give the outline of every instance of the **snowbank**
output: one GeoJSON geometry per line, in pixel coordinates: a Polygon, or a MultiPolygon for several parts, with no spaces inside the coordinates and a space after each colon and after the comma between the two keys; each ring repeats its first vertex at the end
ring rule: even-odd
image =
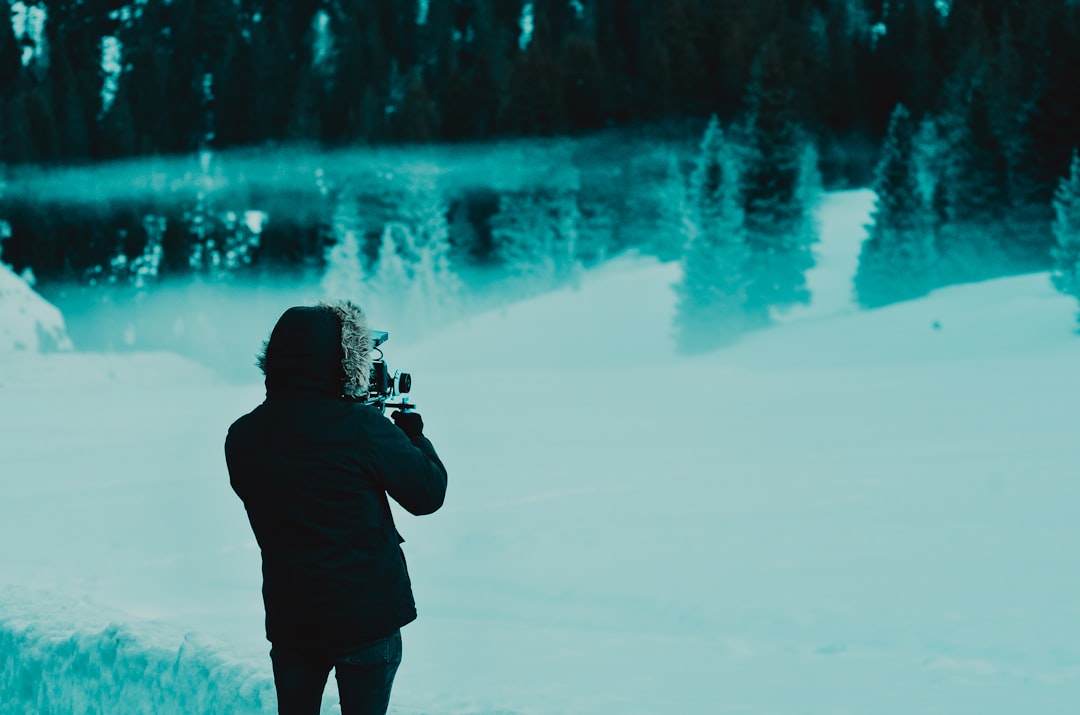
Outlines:
{"type": "Polygon", "coordinates": [[[26,282],[17,276],[6,266],[0,263],[0,354],[23,351],[30,352],[69,350],[72,346],[66,331],[63,317],[58,309],[32,290],[26,282]]]}
{"type": "Polygon", "coordinates": [[[186,715],[192,713],[228,712],[240,715],[276,712],[272,680],[266,669],[220,656],[218,646],[147,625],[137,634],[128,615],[118,617],[128,625],[122,626],[103,618],[101,612],[79,603],[61,603],[44,594],[10,590],[0,593],[0,694],[0,714],[63,713],[145,713],[186,715]]]}

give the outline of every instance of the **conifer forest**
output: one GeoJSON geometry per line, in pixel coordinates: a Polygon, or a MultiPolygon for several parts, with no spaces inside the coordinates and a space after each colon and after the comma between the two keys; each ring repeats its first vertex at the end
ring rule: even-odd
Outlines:
{"type": "Polygon", "coordinates": [[[12,22],[0,24],[0,207],[2,260],[58,302],[73,291],[107,302],[133,301],[154,286],[194,280],[205,286],[288,278],[319,282],[327,292],[393,302],[436,323],[494,289],[525,294],[573,281],[578,272],[630,248],[684,263],[676,331],[686,351],[708,350],[769,321],[778,309],[809,301],[804,276],[813,263],[812,201],[821,190],[871,187],[877,201],[853,285],[859,304],[871,309],[954,283],[1034,270],[1052,270],[1058,289],[1080,296],[1080,79],[1080,3],[1070,0],[32,0],[8,3],[12,22]]]}

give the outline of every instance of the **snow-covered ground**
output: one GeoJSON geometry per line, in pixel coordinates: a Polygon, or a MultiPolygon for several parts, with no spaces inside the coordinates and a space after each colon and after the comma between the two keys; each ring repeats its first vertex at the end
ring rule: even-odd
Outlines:
{"type": "Polygon", "coordinates": [[[45,301],[21,278],[17,276],[4,264],[0,262],[0,355],[15,352],[37,353],[42,350],[69,350],[72,346],[66,332],[63,317],[59,310],[45,301]]]}
{"type": "MultiPolygon", "coordinates": [[[[1080,339],[1074,332],[1075,302],[1054,293],[1045,274],[947,288],[920,300],[863,313],[853,309],[848,289],[871,198],[865,191],[829,195],[821,211],[820,267],[810,276],[816,304],[726,350],[692,359],[675,356],[670,325],[678,267],[629,256],[586,276],[581,286],[485,314],[419,345],[386,346],[391,366],[413,372],[416,402],[451,473],[447,504],[436,514],[418,519],[397,511],[421,615],[404,633],[405,651],[391,713],[670,713],[1040,715],[1076,713],[1080,697],[1079,443],[1074,409],[1080,398],[1080,339]]],[[[0,376],[0,712],[178,712],[272,713],[275,705],[262,625],[258,555],[241,504],[229,489],[221,445],[229,422],[262,400],[261,385],[230,385],[176,355],[18,355],[2,357],[0,376]]],[[[323,712],[334,712],[332,680],[323,712]]]]}

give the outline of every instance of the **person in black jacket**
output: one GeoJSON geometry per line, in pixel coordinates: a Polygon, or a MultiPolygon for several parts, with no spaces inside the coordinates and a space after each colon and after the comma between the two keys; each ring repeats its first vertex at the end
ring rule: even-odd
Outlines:
{"type": "Polygon", "coordinates": [[[290,308],[280,317],[257,362],[265,375],[266,401],[231,425],[224,447],[232,487],[243,502],[261,552],[266,629],[281,715],[317,715],[330,669],[335,670],[343,715],[385,713],[401,655],[400,628],[417,617],[408,571],[387,496],[415,515],[430,514],[443,504],[448,476],[430,441],[423,434],[423,421],[417,412],[394,412],[394,425],[379,410],[352,399],[366,397],[372,362],[372,336],[362,311],[348,301],[333,304],[290,308]]]}

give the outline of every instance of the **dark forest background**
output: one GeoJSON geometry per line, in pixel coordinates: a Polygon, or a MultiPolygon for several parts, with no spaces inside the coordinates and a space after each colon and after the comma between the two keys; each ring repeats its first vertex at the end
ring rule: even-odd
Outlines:
{"type": "Polygon", "coordinates": [[[113,0],[46,0],[47,20],[43,46],[24,64],[23,49],[33,38],[17,38],[5,22],[0,29],[0,106],[3,118],[2,160],[7,163],[65,163],[196,151],[207,141],[216,148],[310,141],[333,145],[455,141],[588,132],[614,126],[717,114],[723,122],[743,112],[753,64],[766,52],[779,55],[802,123],[824,143],[881,140],[897,102],[917,116],[953,105],[976,88],[985,94],[990,123],[1003,141],[1022,132],[1030,135],[1041,175],[1061,176],[1078,133],[1080,96],[1074,71],[1080,56],[1077,3],[1067,0],[728,0],[429,0],[422,16],[418,0],[152,0],[130,3],[113,0]],[[103,107],[102,40],[115,36],[124,50],[115,98],[103,107]],[[523,48],[522,19],[524,5],[532,5],[532,37],[523,48]]]}

